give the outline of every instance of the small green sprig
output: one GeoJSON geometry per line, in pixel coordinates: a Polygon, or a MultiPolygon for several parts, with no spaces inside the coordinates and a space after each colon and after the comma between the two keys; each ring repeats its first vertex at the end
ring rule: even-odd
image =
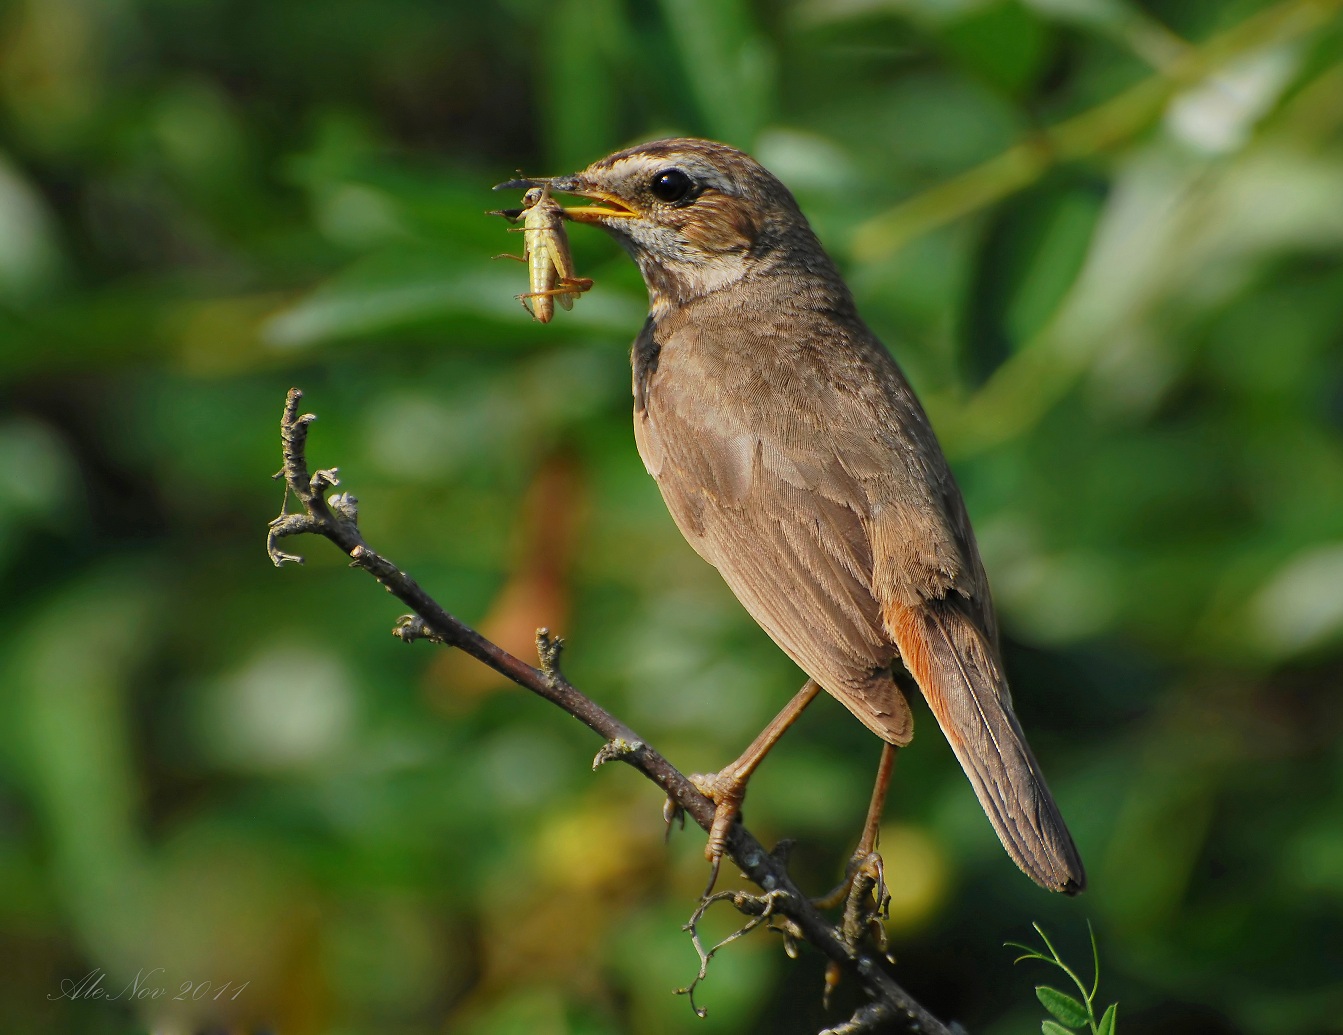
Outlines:
{"type": "Polygon", "coordinates": [[[1049,986],[1041,985],[1036,987],[1037,998],[1054,1019],[1045,1019],[1042,1024],[1042,1035],[1067,1035],[1071,1032],[1080,1030],[1096,1035],[1115,1035],[1118,1003],[1112,1003],[1098,1021],[1095,1012],[1095,999],[1099,984],[1099,957],[1094,931],[1088,921],[1093,958],[1094,979],[1089,991],[1075,972],[1062,959],[1039,924],[1032,925],[1048,951],[1049,956],[1025,944],[1007,941],[1006,946],[1022,950],[1024,954],[1013,961],[1039,960],[1057,967],[1071,979],[1083,997],[1079,999],[1049,986]]]}

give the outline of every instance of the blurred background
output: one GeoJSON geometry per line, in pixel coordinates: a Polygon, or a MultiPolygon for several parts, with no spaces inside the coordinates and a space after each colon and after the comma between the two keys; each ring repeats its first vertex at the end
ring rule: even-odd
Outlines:
{"type": "MultiPolygon", "coordinates": [[[[1038,1030],[1034,986],[1055,976],[1002,946],[1039,922],[1088,976],[1087,920],[1101,943],[1101,1003],[1120,1000],[1120,1032],[1290,1035],[1343,1031],[1343,26],[1338,0],[663,0],[326,0],[11,0],[0,7],[0,873],[0,1011],[6,1032],[555,1033],[814,1032],[847,1016],[854,990],[823,1012],[818,957],[787,960],[777,936],[760,932],[724,951],[697,994],[707,1020],[674,994],[697,969],[684,923],[706,879],[699,831],[663,833],[658,792],[627,768],[588,769],[599,741],[571,719],[449,651],[388,636],[399,608],[323,540],[292,541],[309,563],[276,571],[264,553],[265,524],[280,508],[278,420],[288,387],[306,389],[314,466],[339,465],[369,539],[459,615],[529,659],[537,625],[565,634],[569,676],[690,772],[732,759],[803,679],[681,540],[633,449],[627,352],[647,301],[633,266],[595,230],[574,231],[578,270],[597,286],[547,327],[521,310],[522,267],[490,258],[520,245],[487,210],[517,201],[488,189],[515,172],[564,173],[628,143],[679,132],[747,147],[789,184],[924,399],[962,481],[997,595],[1018,709],[1087,860],[1092,888],[1076,901],[1043,894],[1009,863],[922,703],[915,746],[901,755],[882,841],[894,898],[889,928],[899,979],[934,1011],[986,1035],[1038,1030]]],[[[745,817],[762,840],[795,837],[794,872],[817,893],[833,884],[858,832],[880,744],[834,701],[822,699],[753,780],[745,817]]]]}

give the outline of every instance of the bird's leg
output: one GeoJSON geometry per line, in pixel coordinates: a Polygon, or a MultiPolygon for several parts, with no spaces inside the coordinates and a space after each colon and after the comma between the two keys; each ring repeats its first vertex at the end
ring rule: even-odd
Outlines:
{"type": "Polygon", "coordinates": [[[856,943],[867,931],[872,932],[879,947],[884,950],[884,931],[880,922],[888,913],[889,900],[884,871],[884,862],[878,851],[880,825],[898,748],[888,743],[884,743],[863,832],[849,866],[852,876],[844,913],[844,929],[856,943]]]}
{"type": "Polygon", "coordinates": [[[892,772],[898,748],[888,743],[884,745],[862,834],[846,869],[846,878],[836,889],[815,902],[818,908],[832,908],[844,901],[863,883],[867,883],[863,896],[872,886],[876,889],[878,910],[885,899],[884,869],[881,857],[877,852],[880,825],[892,772]],[[872,879],[870,883],[858,879],[861,873],[872,879]]]}
{"type": "Polygon", "coordinates": [[[879,830],[888,790],[898,748],[890,743],[883,743],[883,750],[862,835],[852,861],[860,863],[870,855],[875,853],[878,846],[879,830]]]}
{"type": "MultiPolygon", "coordinates": [[[[881,922],[886,913],[889,902],[884,873],[884,862],[878,851],[880,822],[898,747],[885,743],[883,749],[862,835],[848,866],[845,880],[827,896],[813,903],[820,908],[833,908],[842,902],[844,906],[839,926],[843,939],[853,947],[870,940],[882,953],[886,950],[885,932],[881,922]]],[[[841,968],[833,961],[827,966],[823,1001],[828,1003],[830,995],[842,978],[841,968]]]]}
{"type": "Polygon", "coordinates": [[[820,685],[810,678],[795,696],[753,741],[738,759],[716,773],[691,775],[691,779],[699,790],[715,804],[716,812],[704,854],[713,867],[710,884],[712,888],[725,847],[727,836],[733,822],[738,816],[749,778],[768,752],[820,691],[820,685]]]}

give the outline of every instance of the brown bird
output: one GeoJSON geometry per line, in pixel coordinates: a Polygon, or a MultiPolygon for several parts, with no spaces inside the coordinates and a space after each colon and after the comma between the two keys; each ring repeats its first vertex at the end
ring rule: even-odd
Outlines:
{"type": "Polygon", "coordinates": [[[754,767],[821,687],[838,699],[887,745],[857,859],[873,851],[894,750],[912,740],[912,714],[896,680],[912,676],[932,710],[1010,857],[1046,889],[1076,894],[1086,883],[1081,859],[1015,715],[997,646],[998,632],[989,587],[962,497],[923,409],[893,358],[858,315],[851,294],[785,185],[750,157],[725,145],[698,139],[669,139],[617,152],[570,176],[512,182],[506,186],[539,185],[597,202],[564,211],[571,220],[598,225],[615,237],[638,264],[649,291],[650,314],[632,349],[636,445],[681,532],[700,555],[717,568],[746,610],[811,679],[741,758],[701,784],[719,810],[706,854],[716,863],[754,767]]]}

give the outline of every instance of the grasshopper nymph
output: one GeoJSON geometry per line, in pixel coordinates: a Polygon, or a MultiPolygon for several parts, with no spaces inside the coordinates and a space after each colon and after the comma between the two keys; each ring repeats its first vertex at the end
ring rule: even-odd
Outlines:
{"type": "Polygon", "coordinates": [[[498,213],[515,221],[520,218],[523,225],[517,230],[524,235],[523,256],[497,256],[512,258],[528,263],[531,291],[515,296],[538,322],[547,323],[553,318],[555,300],[566,310],[570,310],[576,297],[593,285],[592,279],[575,277],[572,258],[569,248],[562,208],[550,195],[548,186],[531,187],[526,193],[521,210],[506,210],[498,213]]]}

